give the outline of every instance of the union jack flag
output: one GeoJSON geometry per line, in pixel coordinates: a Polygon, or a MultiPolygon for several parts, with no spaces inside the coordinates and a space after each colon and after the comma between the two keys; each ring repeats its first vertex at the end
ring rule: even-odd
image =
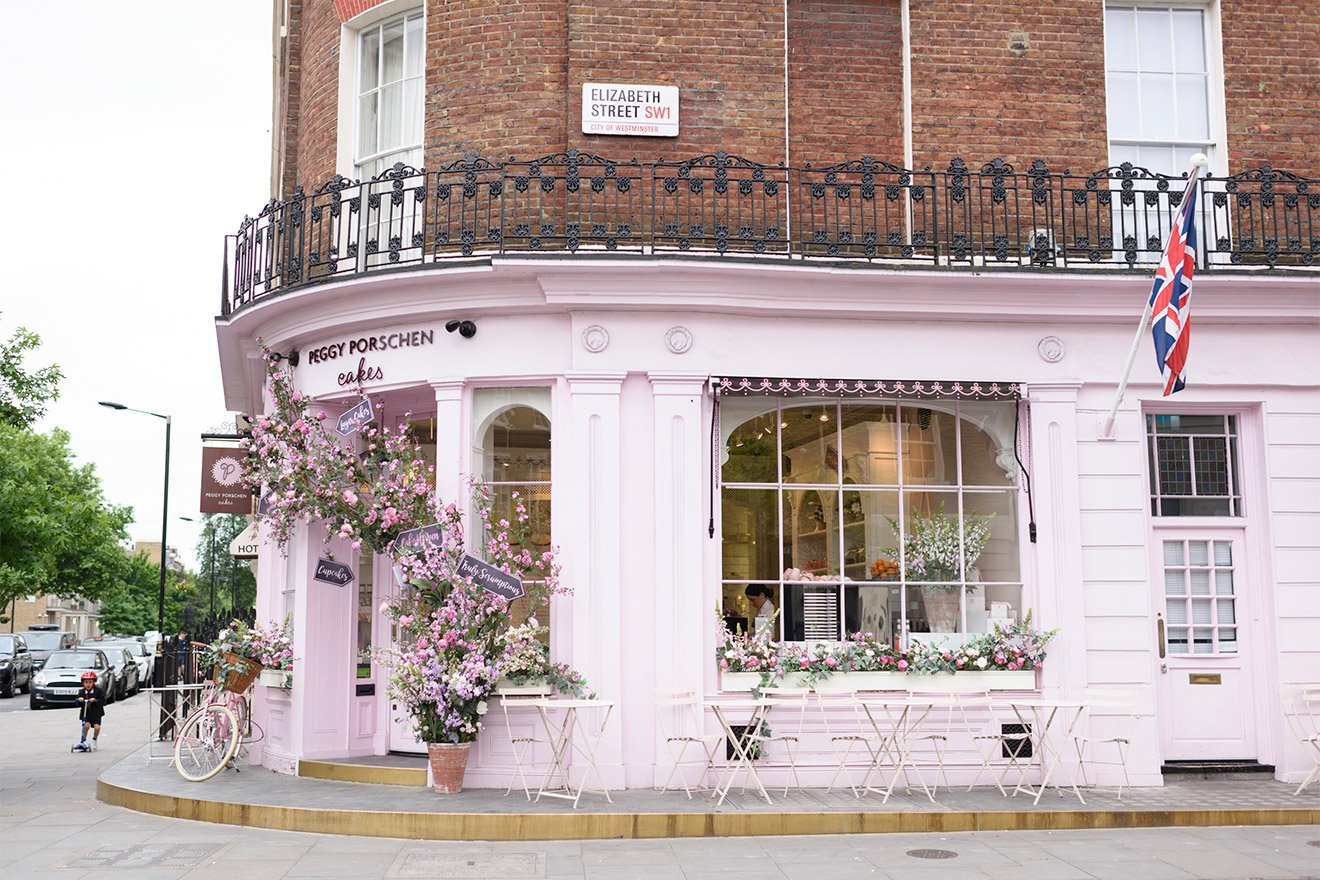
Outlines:
{"type": "Polygon", "coordinates": [[[1164,376],[1163,396],[1167,397],[1185,387],[1187,359],[1190,339],[1190,299],[1197,247],[1195,223],[1196,180],[1201,167],[1194,166],[1182,201],[1170,231],[1168,242],[1157,271],[1150,299],[1151,313],[1151,330],[1159,369],[1164,376]]]}

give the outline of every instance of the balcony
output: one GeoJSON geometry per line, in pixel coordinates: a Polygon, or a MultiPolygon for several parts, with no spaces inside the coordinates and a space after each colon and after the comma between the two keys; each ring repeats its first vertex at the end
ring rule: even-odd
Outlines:
{"type": "MultiPolygon", "coordinates": [[[[430,172],[399,165],[366,182],[336,177],[308,195],[300,186],[289,200],[273,200],[226,239],[221,314],[226,316],[272,295],[365,274],[429,268],[504,255],[592,256],[668,255],[951,270],[1092,271],[1150,270],[1158,262],[1187,182],[1126,164],[1086,174],[1052,171],[1038,159],[1023,171],[997,159],[973,169],[957,158],[944,171],[906,169],[869,158],[818,168],[761,165],[723,152],[675,162],[622,162],[572,150],[532,161],[463,158],[430,172]]],[[[1320,253],[1320,181],[1265,167],[1227,177],[1197,180],[1198,268],[1209,272],[1309,270],[1320,253]]]]}

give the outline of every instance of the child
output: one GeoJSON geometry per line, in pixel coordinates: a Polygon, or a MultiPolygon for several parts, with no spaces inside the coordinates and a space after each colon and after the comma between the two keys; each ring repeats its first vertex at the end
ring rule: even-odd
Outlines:
{"type": "Polygon", "coordinates": [[[95,750],[104,714],[105,694],[96,686],[97,678],[95,672],[87,671],[81,677],[82,689],[77,698],[80,709],[79,717],[82,723],[81,742],[73,748],[79,751],[91,751],[95,750]],[[93,732],[93,741],[89,744],[86,739],[89,726],[93,732]]]}

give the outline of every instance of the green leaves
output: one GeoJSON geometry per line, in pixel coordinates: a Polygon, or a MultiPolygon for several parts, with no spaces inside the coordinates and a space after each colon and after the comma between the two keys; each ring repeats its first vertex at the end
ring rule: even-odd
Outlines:
{"type": "Polygon", "coordinates": [[[40,346],[40,336],[20,326],[8,340],[0,343],[0,423],[17,428],[28,428],[45,413],[45,404],[58,398],[58,384],[62,377],[62,370],[55,364],[30,372],[24,366],[24,354],[40,346]]]}

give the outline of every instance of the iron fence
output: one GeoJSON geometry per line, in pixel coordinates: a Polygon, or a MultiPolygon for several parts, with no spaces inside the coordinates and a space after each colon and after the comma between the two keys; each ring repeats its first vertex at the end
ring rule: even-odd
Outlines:
{"type": "MultiPolygon", "coordinates": [[[[721,152],[679,161],[625,162],[571,150],[531,161],[463,158],[429,172],[399,164],[366,182],[336,176],[309,195],[300,186],[288,200],[273,200],[226,238],[221,311],[225,315],[270,295],[327,280],[506,254],[698,254],[942,268],[1076,270],[1148,268],[1158,262],[1185,190],[1185,180],[1125,164],[1085,174],[1051,170],[1039,159],[1021,171],[999,158],[974,168],[956,158],[943,171],[907,169],[869,158],[821,167],[766,165],[721,152]]],[[[1320,254],[1320,181],[1264,166],[1234,176],[1198,179],[1198,267],[1204,271],[1309,269],[1320,254]]]]}

